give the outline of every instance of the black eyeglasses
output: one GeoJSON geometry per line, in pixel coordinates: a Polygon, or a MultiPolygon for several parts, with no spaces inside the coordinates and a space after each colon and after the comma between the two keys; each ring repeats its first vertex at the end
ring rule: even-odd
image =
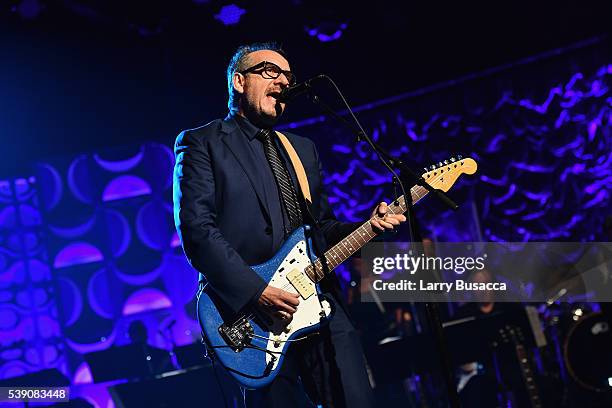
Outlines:
{"type": "Polygon", "coordinates": [[[277,65],[273,63],[267,61],[263,61],[251,67],[240,72],[241,74],[252,73],[258,74],[267,79],[274,79],[278,78],[282,74],[284,74],[288,81],[290,85],[294,85],[296,81],[295,75],[290,71],[283,70],[277,65]]]}

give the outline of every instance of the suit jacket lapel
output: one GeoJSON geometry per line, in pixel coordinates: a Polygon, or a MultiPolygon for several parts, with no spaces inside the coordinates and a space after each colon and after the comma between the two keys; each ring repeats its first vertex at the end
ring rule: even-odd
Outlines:
{"type": "Polygon", "coordinates": [[[269,197],[263,184],[260,166],[263,164],[255,162],[247,144],[248,141],[237,124],[234,119],[227,119],[222,122],[222,132],[226,133],[226,136],[222,138],[223,141],[233,154],[244,171],[254,190],[257,196],[265,216],[272,225],[268,204],[274,197],[269,197]]]}

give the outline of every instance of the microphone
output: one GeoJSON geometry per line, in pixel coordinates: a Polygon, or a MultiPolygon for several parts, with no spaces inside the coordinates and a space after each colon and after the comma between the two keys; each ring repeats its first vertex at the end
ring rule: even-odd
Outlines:
{"type": "Polygon", "coordinates": [[[282,89],[277,99],[280,102],[288,102],[298,96],[309,91],[311,87],[311,82],[324,78],[324,75],[321,74],[305,81],[289,87],[282,89]]]}

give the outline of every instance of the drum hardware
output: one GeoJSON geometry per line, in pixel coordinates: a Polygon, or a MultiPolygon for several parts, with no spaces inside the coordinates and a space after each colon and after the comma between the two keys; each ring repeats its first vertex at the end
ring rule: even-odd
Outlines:
{"type": "Polygon", "coordinates": [[[564,361],[569,375],[578,385],[588,390],[600,393],[612,391],[612,347],[612,331],[606,318],[602,313],[598,312],[582,316],[570,329],[564,341],[563,354],[564,361]]]}

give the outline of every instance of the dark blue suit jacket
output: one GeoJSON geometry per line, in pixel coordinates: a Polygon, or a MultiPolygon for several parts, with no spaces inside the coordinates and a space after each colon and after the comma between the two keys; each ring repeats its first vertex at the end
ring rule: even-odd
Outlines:
{"type": "MultiPolygon", "coordinates": [[[[279,197],[270,196],[263,187],[261,168],[269,163],[256,163],[248,145],[248,140],[234,119],[228,117],[223,120],[216,120],[202,127],[181,132],[175,142],[176,163],[174,174],[174,218],[184,251],[191,264],[203,275],[216,296],[231,313],[236,313],[258,298],[267,284],[248,266],[261,263],[272,257],[280,247],[283,237],[283,220],[270,217],[270,205],[278,205],[279,197]]],[[[361,224],[340,222],[336,220],[322,186],[319,159],[314,143],[310,140],[290,133],[285,133],[300,157],[308,178],[313,201],[310,211],[319,222],[321,236],[315,237],[321,245],[333,245],[361,224]]]]}

